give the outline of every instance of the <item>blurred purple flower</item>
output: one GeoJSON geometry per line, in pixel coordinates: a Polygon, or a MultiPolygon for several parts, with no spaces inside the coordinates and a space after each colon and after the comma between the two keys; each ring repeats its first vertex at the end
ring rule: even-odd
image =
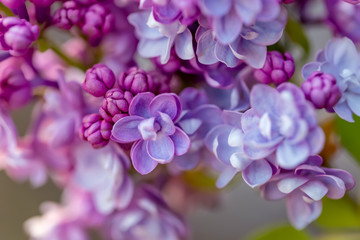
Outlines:
{"type": "Polygon", "coordinates": [[[156,167],[158,163],[164,164],[172,161],[175,155],[178,156],[185,154],[188,150],[190,146],[190,140],[186,133],[174,124],[181,114],[181,106],[180,101],[177,95],[170,93],[166,93],[156,96],[150,92],[140,93],[133,98],[129,108],[129,116],[122,118],[115,123],[112,132],[112,139],[117,142],[122,143],[128,143],[135,142],[131,149],[131,158],[135,169],[142,174],[146,174],[150,172],[156,167]]]}
{"type": "Polygon", "coordinates": [[[145,239],[150,240],[166,240],[164,239],[178,240],[185,239],[188,234],[187,228],[182,218],[181,218],[173,212],[171,210],[164,201],[158,191],[152,187],[144,185],[137,189],[135,196],[128,208],[114,213],[108,220],[106,224],[107,228],[107,238],[111,240],[141,240],[145,239]]]}
{"type": "Polygon", "coordinates": [[[45,7],[49,6],[55,2],[56,1],[58,0],[29,0],[32,2],[36,5],[38,6],[45,7]]]}
{"type": "Polygon", "coordinates": [[[5,17],[0,19],[0,46],[1,50],[8,50],[11,55],[16,56],[20,56],[25,55],[31,46],[32,43],[38,39],[39,35],[39,28],[37,25],[33,25],[24,19],[20,19],[16,17],[5,17]]]}
{"type": "MultiPolygon", "coordinates": [[[[266,59],[267,50],[266,46],[274,44],[281,38],[287,19],[287,12],[283,7],[279,13],[268,21],[264,21],[258,20],[251,25],[240,27],[238,35],[232,36],[234,32],[233,26],[242,26],[236,22],[227,24],[224,26],[230,26],[228,32],[232,37],[223,43],[214,36],[214,29],[212,29],[208,23],[200,21],[200,26],[197,31],[196,35],[197,47],[196,52],[199,62],[206,65],[210,65],[217,62],[221,62],[232,68],[238,66],[243,60],[252,67],[255,68],[262,68],[266,59]]],[[[220,11],[221,7],[216,7],[220,11]]],[[[252,2],[251,5],[255,5],[252,2]]]]}
{"type": "Polygon", "coordinates": [[[305,95],[306,99],[313,103],[314,107],[319,109],[324,108],[330,112],[333,112],[333,108],[340,99],[341,97],[341,92],[336,82],[336,78],[330,74],[323,73],[319,71],[314,71],[309,77],[306,81],[304,81],[301,87],[305,95]]]}
{"type": "Polygon", "coordinates": [[[360,55],[352,41],[348,38],[336,38],[329,41],[323,51],[319,52],[314,62],[309,63],[304,66],[302,72],[304,79],[308,79],[313,71],[320,71],[324,73],[330,74],[336,78],[336,83],[340,89],[342,96],[333,109],[340,117],[347,121],[354,122],[352,114],[354,113],[360,117],[360,55]]]}
{"type": "Polygon", "coordinates": [[[268,182],[264,185],[260,187],[263,197],[268,200],[278,200],[286,197],[287,212],[290,221],[295,228],[302,229],[320,216],[322,209],[322,204],[321,199],[326,196],[332,199],[338,199],[343,197],[346,191],[352,189],[356,183],[353,178],[348,172],[337,169],[329,169],[324,167],[320,167],[323,159],[319,156],[312,156],[308,158],[306,162],[300,165],[292,171],[282,171],[268,182]]]}
{"type": "Polygon", "coordinates": [[[12,9],[17,9],[21,5],[25,3],[25,0],[0,0],[0,2],[4,4],[6,6],[12,9]]]}
{"type": "Polygon", "coordinates": [[[360,6],[356,5],[352,5],[342,0],[326,0],[325,3],[327,8],[328,14],[327,19],[328,17],[328,23],[334,28],[335,32],[339,33],[340,35],[345,36],[349,38],[355,42],[360,42],[360,6]]]}
{"type": "Polygon", "coordinates": [[[170,24],[162,24],[156,21],[152,12],[148,11],[134,12],[128,16],[128,20],[135,28],[135,32],[140,41],[138,45],[138,51],[140,55],[147,58],[151,58],[160,56],[162,65],[163,64],[167,63],[170,57],[170,53],[173,46],[175,47],[175,51],[179,58],[186,60],[194,58],[194,51],[192,41],[192,35],[189,29],[178,21],[176,21],[170,24]]]}
{"type": "Polygon", "coordinates": [[[343,0],[345,1],[352,4],[357,5],[355,4],[360,4],[360,0],[343,0]]]}
{"type": "Polygon", "coordinates": [[[260,82],[266,84],[274,83],[275,85],[279,85],[289,80],[293,75],[295,71],[295,65],[294,60],[290,53],[286,52],[284,55],[277,51],[268,52],[264,66],[260,69],[256,69],[254,72],[254,77],[260,82]]]}
{"type": "Polygon", "coordinates": [[[79,24],[82,19],[83,18],[85,9],[75,1],[66,1],[61,8],[56,11],[53,18],[53,21],[58,27],[69,30],[72,26],[79,24]]]}
{"type": "Polygon", "coordinates": [[[242,129],[244,132],[244,154],[251,159],[261,159],[269,156],[276,151],[276,163],[281,167],[287,169],[293,169],[306,160],[310,155],[319,153],[323,149],[325,138],[322,129],[318,126],[315,111],[312,105],[306,100],[302,91],[295,85],[291,83],[283,83],[276,89],[266,85],[258,84],[253,87],[250,94],[250,100],[251,108],[244,113],[241,120],[242,129]]]}
{"type": "Polygon", "coordinates": [[[127,172],[130,166],[128,157],[124,154],[120,148],[114,144],[110,144],[102,149],[93,149],[87,145],[79,145],[74,150],[75,167],[72,178],[72,183],[91,194],[96,210],[103,214],[108,214],[117,209],[121,209],[127,206],[132,198],[133,190],[133,183],[127,172]]]}

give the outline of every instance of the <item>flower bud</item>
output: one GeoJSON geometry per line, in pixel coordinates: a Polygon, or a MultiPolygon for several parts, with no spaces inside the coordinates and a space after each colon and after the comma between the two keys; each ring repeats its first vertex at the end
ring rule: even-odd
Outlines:
{"type": "Polygon", "coordinates": [[[31,99],[32,93],[32,89],[29,81],[25,77],[21,70],[19,68],[9,67],[7,68],[3,68],[0,75],[0,99],[6,102],[10,108],[18,108],[23,106],[31,99]]]}
{"type": "Polygon", "coordinates": [[[268,52],[265,63],[262,69],[256,69],[254,72],[254,77],[260,82],[266,84],[274,83],[275,85],[279,85],[284,82],[288,81],[293,75],[295,71],[295,64],[293,59],[290,53],[286,53],[283,55],[277,51],[268,52]]]}
{"type": "Polygon", "coordinates": [[[60,28],[67,29],[67,30],[71,28],[74,25],[79,24],[84,14],[84,10],[77,2],[73,1],[68,1],[63,4],[62,8],[58,9],[54,15],[53,22],[60,28]]]}
{"type": "Polygon", "coordinates": [[[104,6],[99,4],[92,5],[86,10],[81,28],[84,34],[88,36],[91,45],[95,46],[99,44],[102,38],[102,36],[110,31],[113,25],[115,19],[113,14],[104,6]]]}
{"type": "Polygon", "coordinates": [[[14,56],[21,56],[25,54],[28,50],[31,44],[38,38],[39,34],[39,30],[38,26],[30,24],[29,22],[24,19],[20,19],[16,17],[6,17],[0,19],[0,48],[3,50],[9,50],[9,53],[14,56]]]}
{"type": "Polygon", "coordinates": [[[144,70],[134,67],[130,68],[127,72],[120,74],[118,81],[120,90],[121,89],[124,91],[129,91],[133,93],[135,95],[142,92],[152,92],[156,91],[154,82],[151,76],[147,74],[144,70]]]}
{"type": "Polygon", "coordinates": [[[105,120],[98,114],[89,114],[84,117],[82,121],[82,125],[80,133],[83,139],[91,143],[91,145],[95,148],[99,148],[103,147],[108,144],[111,134],[113,123],[109,122],[105,120]]]}
{"type": "Polygon", "coordinates": [[[336,83],[336,79],[333,75],[324,73],[319,71],[314,71],[309,77],[302,85],[301,87],[303,91],[305,96],[309,101],[313,103],[314,107],[319,109],[324,108],[328,110],[329,112],[333,112],[332,108],[334,107],[341,97],[341,91],[336,83]]]}
{"type": "Polygon", "coordinates": [[[107,121],[111,121],[116,122],[121,118],[127,116],[128,116],[128,111],[130,103],[133,97],[132,93],[128,91],[125,91],[125,92],[120,89],[110,89],[106,94],[101,107],[99,110],[100,115],[107,121]]]}
{"type": "Polygon", "coordinates": [[[85,91],[91,94],[96,97],[99,97],[104,96],[106,92],[114,86],[115,82],[115,76],[111,69],[104,64],[97,64],[92,67],[92,68],[87,70],[85,80],[82,84],[83,87],[85,91]]]}

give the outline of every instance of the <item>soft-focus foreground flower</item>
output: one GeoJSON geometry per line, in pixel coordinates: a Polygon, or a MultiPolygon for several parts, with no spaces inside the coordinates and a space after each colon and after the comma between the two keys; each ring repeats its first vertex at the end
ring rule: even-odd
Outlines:
{"type": "Polygon", "coordinates": [[[69,29],[73,26],[79,24],[84,14],[84,8],[83,8],[75,1],[66,1],[61,8],[57,10],[53,17],[53,20],[56,25],[57,26],[64,29],[69,29]]]}
{"type": "Polygon", "coordinates": [[[324,144],[324,133],[317,123],[316,116],[313,106],[306,100],[302,91],[295,85],[291,83],[283,83],[276,89],[260,84],[254,86],[250,94],[250,98],[251,108],[243,114],[241,121],[241,126],[244,133],[244,152],[246,156],[252,159],[259,159],[264,158],[276,151],[276,161],[280,167],[287,169],[292,169],[302,163],[311,155],[319,153],[322,149],[324,144]]]}
{"type": "Polygon", "coordinates": [[[141,186],[136,192],[134,197],[129,206],[125,209],[112,214],[106,223],[107,227],[107,234],[109,239],[114,240],[141,240],[145,239],[150,240],[166,240],[164,239],[178,240],[185,239],[188,235],[186,226],[182,219],[179,216],[172,212],[162,198],[158,191],[149,186],[141,186]]]}
{"type": "Polygon", "coordinates": [[[170,93],[161,94],[157,96],[150,92],[140,93],[133,98],[129,108],[129,116],[122,118],[115,123],[112,132],[112,139],[117,142],[122,143],[128,143],[135,142],[131,149],[131,158],[135,169],[142,174],[146,174],[152,171],[159,163],[163,164],[168,163],[176,156],[182,155],[186,153],[190,146],[190,139],[181,129],[174,124],[179,117],[181,112],[181,106],[180,101],[177,95],[170,93]]]}
{"type": "Polygon", "coordinates": [[[355,4],[360,4],[360,1],[358,0],[343,0],[345,1],[352,4],[357,5],[355,4]]]}
{"type": "Polygon", "coordinates": [[[1,50],[8,50],[11,55],[16,56],[21,56],[26,54],[32,43],[38,38],[39,34],[39,28],[37,25],[33,25],[24,19],[20,19],[16,17],[5,17],[0,19],[0,46],[1,50]]]}
{"type": "Polygon", "coordinates": [[[260,69],[256,69],[254,72],[254,77],[260,82],[266,84],[274,83],[275,85],[279,85],[287,81],[291,78],[295,71],[295,64],[293,58],[290,53],[285,53],[283,56],[280,52],[274,51],[270,51],[272,52],[268,52],[266,60],[264,66],[260,69]]]}
{"type": "Polygon", "coordinates": [[[1,0],[0,2],[4,4],[6,6],[12,9],[16,9],[17,8],[21,5],[24,4],[25,0],[1,0]]]}
{"type": "Polygon", "coordinates": [[[322,158],[318,156],[312,156],[307,159],[307,161],[291,171],[282,171],[276,175],[267,183],[260,187],[263,197],[268,200],[278,200],[282,198],[286,198],[286,201],[288,216],[293,226],[298,229],[302,229],[320,216],[322,209],[322,204],[321,199],[325,196],[334,199],[342,198],[347,190],[351,190],[355,184],[353,177],[347,172],[342,170],[325,168],[320,166],[322,162],[322,158]]]}
{"type": "Polygon", "coordinates": [[[305,80],[306,78],[307,80],[314,71],[320,71],[324,73],[330,74],[336,78],[336,82],[342,94],[342,96],[333,109],[339,116],[347,121],[352,122],[354,121],[352,115],[354,113],[360,117],[360,55],[352,41],[347,38],[337,38],[328,42],[325,49],[318,54],[315,61],[304,66],[302,73],[305,80]]]}

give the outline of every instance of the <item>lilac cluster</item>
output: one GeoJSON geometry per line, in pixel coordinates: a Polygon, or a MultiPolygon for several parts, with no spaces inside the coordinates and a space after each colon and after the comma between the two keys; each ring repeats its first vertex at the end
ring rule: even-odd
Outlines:
{"type": "Polygon", "coordinates": [[[317,154],[327,150],[325,143],[331,133],[318,122],[316,110],[324,108],[330,113],[334,112],[347,121],[353,122],[353,113],[360,116],[360,55],[355,43],[360,42],[359,0],[324,0],[327,16],[318,22],[307,18],[305,7],[309,1],[280,0],[63,0],[1,0],[0,33],[0,168],[16,181],[30,181],[35,188],[51,180],[64,191],[61,203],[43,203],[40,216],[29,219],[24,226],[31,239],[88,240],[87,230],[96,230],[104,239],[129,240],[183,240],[191,236],[183,217],[177,214],[174,209],[184,213],[194,205],[210,205],[221,197],[213,189],[226,187],[236,174],[241,174],[244,182],[252,188],[259,188],[264,198],[270,200],[286,199],[288,217],[295,228],[302,229],[319,217],[322,209],[322,197],[338,199],[355,186],[354,179],[347,171],[329,168],[332,164],[331,159],[326,159],[326,168],[317,154]],[[287,21],[294,26],[326,22],[338,36],[330,40],[324,49],[317,54],[315,61],[305,65],[302,70],[304,81],[300,87],[296,85],[298,76],[299,52],[293,51],[291,41],[302,45],[293,32],[298,30],[286,28],[287,21]],[[19,133],[11,117],[14,109],[21,111],[24,106],[33,109],[26,133],[19,133]],[[295,14],[299,11],[300,20],[287,18],[295,14]],[[284,4],[295,4],[294,8],[285,8],[284,4]]]}

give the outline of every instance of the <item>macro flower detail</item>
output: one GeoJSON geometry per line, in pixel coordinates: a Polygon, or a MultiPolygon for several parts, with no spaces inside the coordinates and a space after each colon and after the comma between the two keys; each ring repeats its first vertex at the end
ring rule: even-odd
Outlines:
{"type": "Polygon", "coordinates": [[[276,152],[276,161],[279,166],[286,169],[291,169],[306,161],[309,156],[319,153],[323,148],[325,139],[322,129],[318,126],[314,109],[311,103],[307,102],[303,93],[297,86],[291,83],[283,83],[276,89],[260,84],[254,86],[250,94],[250,100],[251,108],[244,113],[241,120],[242,129],[244,132],[244,153],[251,159],[259,159],[267,157],[274,152],[276,152]]]}
{"type": "Polygon", "coordinates": [[[333,109],[340,117],[347,121],[352,122],[354,121],[352,115],[353,113],[360,116],[360,93],[359,95],[360,87],[360,55],[352,41],[348,38],[337,38],[328,42],[326,48],[317,55],[315,62],[309,63],[304,66],[302,73],[304,79],[308,79],[313,71],[319,71],[330,74],[336,78],[336,82],[341,92],[342,96],[333,109]]]}
{"type": "Polygon", "coordinates": [[[337,102],[338,102],[341,97],[341,92],[338,86],[337,86],[335,77],[329,74],[326,74],[319,71],[314,71],[309,77],[302,85],[301,88],[305,95],[306,99],[313,103],[314,106],[319,109],[324,108],[332,113],[332,109],[337,102]]]}
{"type": "Polygon", "coordinates": [[[98,114],[92,114],[88,115],[83,118],[81,131],[80,133],[84,140],[85,140],[91,143],[94,148],[99,148],[103,147],[108,144],[111,134],[111,130],[113,126],[113,123],[105,120],[98,114]]]}
{"type": "Polygon", "coordinates": [[[255,69],[254,73],[254,77],[261,83],[267,84],[274,83],[275,85],[279,85],[289,80],[293,75],[295,71],[295,64],[293,58],[290,53],[285,53],[284,55],[279,52],[275,51],[270,51],[272,52],[268,52],[264,66],[260,69],[255,69]]]}
{"type": "Polygon", "coordinates": [[[120,89],[115,88],[110,90],[106,93],[100,109],[99,110],[100,115],[107,121],[116,123],[119,119],[128,115],[129,106],[133,98],[133,94],[130,92],[126,91],[124,92],[120,89]]]}
{"type": "Polygon", "coordinates": [[[329,198],[336,199],[342,198],[347,190],[351,190],[355,184],[353,177],[348,172],[337,169],[330,169],[320,166],[322,162],[322,158],[319,156],[310,156],[306,162],[300,165],[292,171],[282,171],[276,175],[267,183],[260,187],[263,197],[268,200],[278,200],[282,198],[286,198],[287,212],[290,220],[294,227],[298,229],[302,229],[320,216],[322,209],[322,204],[321,200],[325,195],[329,198]]]}
{"type": "Polygon", "coordinates": [[[24,19],[20,19],[16,17],[5,17],[0,19],[0,46],[1,50],[8,50],[11,55],[16,56],[21,56],[27,53],[32,43],[38,39],[39,33],[39,28],[37,25],[33,25],[24,19]]]}
{"type": "Polygon", "coordinates": [[[119,88],[123,90],[124,91],[128,91],[134,94],[135,95],[142,92],[155,92],[156,90],[156,86],[151,76],[147,74],[144,70],[134,67],[128,70],[128,71],[121,74],[118,79],[119,88]]]}
{"type": "Polygon", "coordinates": [[[87,70],[85,80],[82,84],[83,87],[85,91],[93,95],[93,96],[98,97],[104,96],[106,92],[114,86],[116,79],[115,81],[115,76],[111,69],[104,64],[97,64],[92,67],[92,68],[87,70]]]}
{"type": "Polygon", "coordinates": [[[174,124],[179,117],[181,112],[181,106],[179,98],[174,94],[167,93],[156,96],[153,93],[147,92],[145,93],[140,93],[133,98],[129,108],[129,116],[122,118],[114,124],[111,137],[115,141],[121,143],[128,143],[135,142],[131,149],[131,158],[134,167],[140,174],[148,174],[156,167],[158,163],[163,164],[171,162],[175,155],[178,156],[185,154],[188,150],[190,146],[190,139],[181,129],[174,124]]]}

